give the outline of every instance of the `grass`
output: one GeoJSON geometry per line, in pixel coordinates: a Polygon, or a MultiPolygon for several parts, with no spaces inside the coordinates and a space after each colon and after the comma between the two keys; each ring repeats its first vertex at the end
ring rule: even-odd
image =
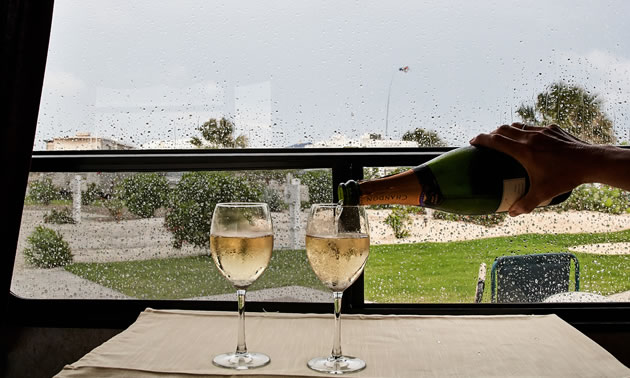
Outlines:
{"type": "MultiPolygon", "coordinates": [[[[372,246],[365,276],[366,300],[375,302],[408,303],[436,302],[447,303],[472,303],[480,263],[485,262],[489,269],[495,257],[506,255],[554,252],[566,252],[570,246],[608,242],[630,242],[630,229],[621,232],[593,234],[569,234],[547,235],[533,234],[443,243],[425,243],[372,246]]],[[[136,298],[169,299],[187,298],[218,294],[230,293],[234,291],[227,281],[222,277],[208,256],[108,263],[76,263],[65,267],[68,271],[136,298]]],[[[630,290],[630,255],[611,256],[575,253],[579,260],[581,271],[581,291],[595,292],[605,295],[630,290]]],[[[289,251],[275,251],[268,269],[250,290],[296,285],[326,290],[319,282],[311,270],[303,250],[289,251]]],[[[484,302],[489,300],[489,290],[485,291],[484,302]]]]}
{"type": "MultiPolygon", "coordinates": [[[[609,242],[630,242],[630,230],[612,233],[590,234],[566,234],[552,235],[530,234],[511,237],[502,237],[456,242],[372,246],[365,276],[366,300],[377,302],[406,303],[438,302],[445,303],[469,303],[473,301],[479,266],[484,261],[487,266],[487,289],[484,294],[484,301],[489,301],[489,280],[490,268],[495,257],[506,255],[560,252],[567,252],[569,246],[609,242]]],[[[580,290],[599,293],[605,295],[630,290],[630,255],[599,255],[575,253],[580,263],[580,290]]]]}
{"type": "Polygon", "coordinates": [[[41,206],[45,208],[48,208],[48,206],[72,206],[73,204],[73,200],[71,199],[59,199],[50,201],[50,203],[46,205],[41,203],[42,202],[35,201],[27,197],[24,200],[24,205],[27,206],[41,206]]]}
{"type": "MultiPolygon", "coordinates": [[[[113,289],[135,298],[150,299],[179,299],[231,293],[235,292],[233,288],[217,269],[211,257],[207,256],[190,257],[144,260],[136,261],[101,263],[77,263],[66,266],[67,270],[79,276],[113,289]]],[[[253,290],[296,285],[327,290],[319,281],[308,264],[305,251],[301,250],[283,250],[274,252],[272,259],[267,270],[248,290],[253,290]]]]}

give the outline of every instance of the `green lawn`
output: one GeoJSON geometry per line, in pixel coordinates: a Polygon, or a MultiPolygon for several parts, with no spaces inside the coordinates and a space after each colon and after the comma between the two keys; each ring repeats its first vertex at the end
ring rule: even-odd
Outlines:
{"type": "MultiPolygon", "coordinates": [[[[473,302],[479,266],[484,261],[487,266],[487,287],[483,301],[489,301],[489,282],[490,268],[495,257],[506,255],[558,252],[567,252],[569,246],[594,243],[630,241],[630,230],[620,232],[597,234],[572,234],[550,235],[531,234],[512,237],[501,237],[459,242],[372,246],[365,276],[366,300],[377,302],[409,303],[422,302],[473,302]]],[[[599,293],[605,295],[630,290],[630,255],[612,256],[575,253],[580,263],[580,290],[599,293]]]]}
{"type": "MultiPolygon", "coordinates": [[[[607,242],[630,242],[630,230],[612,233],[543,235],[536,234],[480,239],[471,241],[440,243],[426,243],[372,246],[365,276],[366,300],[376,302],[416,303],[421,302],[473,302],[479,264],[485,262],[489,270],[495,257],[505,255],[568,251],[568,246],[607,242]]],[[[208,256],[110,263],[77,263],[65,267],[68,271],[131,296],[139,298],[166,299],[186,298],[227,293],[234,291],[218,271],[208,256]]],[[[581,265],[581,290],[600,293],[604,295],[630,290],[630,255],[620,256],[607,256],[576,253],[581,265]]],[[[304,250],[290,251],[275,251],[269,268],[249,290],[293,285],[297,285],[326,290],[319,282],[309,267],[304,250]]],[[[486,290],[485,302],[489,300],[489,290],[486,290]]]]}
{"type": "MultiPolygon", "coordinates": [[[[133,297],[147,299],[178,299],[230,293],[236,292],[226,279],[220,274],[211,257],[207,256],[190,257],[104,263],[77,263],[66,266],[66,270],[84,278],[116,290],[133,297]]],[[[251,290],[296,285],[327,290],[319,281],[308,264],[305,251],[282,250],[274,251],[269,267],[261,277],[248,289],[251,290]]]]}

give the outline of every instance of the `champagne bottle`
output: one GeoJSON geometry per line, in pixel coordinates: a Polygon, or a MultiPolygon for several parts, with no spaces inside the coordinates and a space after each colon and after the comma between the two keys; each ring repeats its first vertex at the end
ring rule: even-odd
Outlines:
{"type": "MultiPolygon", "coordinates": [[[[510,156],[495,150],[483,147],[467,146],[450,151],[414,168],[401,173],[370,180],[356,182],[351,180],[338,186],[339,200],[345,205],[375,205],[388,204],[417,205],[453,213],[468,215],[479,215],[507,211],[511,205],[524,195],[529,190],[529,178],[523,166],[510,156]]],[[[560,203],[568,198],[571,192],[560,195],[539,205],[544,206],[560,203]]]]}

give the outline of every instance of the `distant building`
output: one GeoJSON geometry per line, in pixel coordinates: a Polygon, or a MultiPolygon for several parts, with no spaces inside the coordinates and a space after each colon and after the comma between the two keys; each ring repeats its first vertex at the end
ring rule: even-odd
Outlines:
{"type": "Polygon", "coordinates": [[[91,136],[91,133],[80,132],[75,135],[77,136],[67,137],[61,137],[55,138],[46,141],[46,150],[50,151],[57,150],[130,150],[135,148],[134,146],[126,144],[106,138],[91,136]]]}
{"type": "Polygon", "coordinates": [[[182,138],[184,139],[166,140],[156,140],[150,141],[141,145],[140,149],[196,149],[197,147],[192,144],[190,138],[182,138]]]}
{"type": "Polygon", "coordinates": [[[389,148],[402,147],[419,147],[415,141],[407,141],[375,138],[373,134],[363,134],[359,139],[352,139],[340,134],[334,136],[328,140],[316,142],[306,146],[306,148],[329,148],[360,147],[364,148],[369,147],[389,148]]]}

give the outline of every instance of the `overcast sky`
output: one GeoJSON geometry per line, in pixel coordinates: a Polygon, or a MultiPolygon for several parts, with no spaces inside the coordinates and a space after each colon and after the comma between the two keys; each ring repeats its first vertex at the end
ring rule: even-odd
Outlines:
{"type": "Polygon", "coordinates": [[[87,132],[138,146],[154,140],[175,140],[195,135],[194,127],[212,117],[228,116],[236,123],[237,133],[249,136],[251,147],[283,147],[298,143],[321,141],[339,133],[353,138],[369,132],[385,134],[387,122],[387,138],[397,139],[406,131],[419,127],[437,131],[450,145],[462,145],[478,133],[518,119],[513,111],[523,102],[532,103],[534,96],[554,81],[563,80],[599,94],[621,140],[627,140],[630,127],[630,1],[622,1],[302,1],[119,1],[55,0],[55,11],[35,149],[45,149],[44,140],[87,132]],[[407,73],[397,70],[405,65],[410,68],[407,73]]]}

